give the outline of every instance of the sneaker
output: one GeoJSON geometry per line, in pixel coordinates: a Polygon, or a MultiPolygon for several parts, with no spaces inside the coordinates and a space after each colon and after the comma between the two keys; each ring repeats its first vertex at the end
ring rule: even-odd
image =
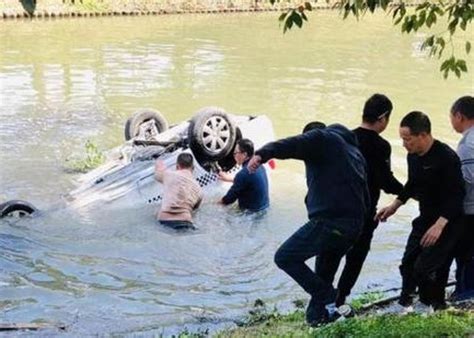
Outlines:
{"type": "Polygon", "coordinates": [[[433,313],[434,311],[433,307],[430,305],[425,304],[419,301],[415,303],[413,307],[413,312],[419,314],[424,315],[428,315],[433,313]]]}
{"type": "Polygon", "coordinates": [[[342,320],[348,318],[354,317],[355,315],[355,313],[351,306],[347,304],[343,304],[337,308],[337,312],[338,312],[340,316],[338,320],[342,320]]]}
{"type": "Polygon", "coordinates": [[[342,305],[338,307],[336,307],[334,303],[332,304],[326,305],[326,308],[328,312],[328,322],[332,322],[345,320],[347,318],[354,317],[355,314],[353,310],[349,305],[345,304],[342,305]]]}
{"type": "Polygon", "coordinates": [[[414,312],[413,306],[409,305],[408,306],[404,306],[398,303],[396,303],[386,308],[386,310],[382,312],[386,314],[391,314],[406,315],[414,312]]]}

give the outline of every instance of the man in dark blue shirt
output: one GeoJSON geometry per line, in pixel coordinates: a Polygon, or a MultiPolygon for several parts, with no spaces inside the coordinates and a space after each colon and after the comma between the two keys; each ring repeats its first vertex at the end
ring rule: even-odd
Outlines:
{"type": "Polygon", "coordinates": [[[249,162],[248,166],[251,172],[257,170],[261,164],[272,158],[285,159],[297,159],[305,161],[308,191],[305,200],[309,221],[298,230],[280,246],[275,255],[275,263],[298,283],[311,297],[306,313],[306,319],[309,325],[317,325],[331,320],[337,315],[335,306],[336,292],[331,281],[319,275],[318,270],[327,270],[317,258],[314,272],[304,262],[312,257],[324,255],[338,262],[354,243],[359,236],[369,205],[365,160],[358,148],[355,134],[340,124],[335,124],[324,128],[316,128],[299,135],[266,144],[263,148],[259,149],[249,162]]]}
{"type": "Polygon", "coordinates": [[[268,180],[265,168],[261,167],[256,170],[255,174],[250,174],[247,167],[247,163],[254,153],[254,147],[252,142],[248,139],[242,139],[238,141],[234,151],[234,158],[237,164],[242,165],[242,169],[233,178],[229,173],[219,172],[219,178],[224,181],[233,182],[232,186],[225,196],[221,199],[221,203],[225,205],[233,204],[237,199],[240,209],[254,212],[266,209],[269,205],[268,180]]]}

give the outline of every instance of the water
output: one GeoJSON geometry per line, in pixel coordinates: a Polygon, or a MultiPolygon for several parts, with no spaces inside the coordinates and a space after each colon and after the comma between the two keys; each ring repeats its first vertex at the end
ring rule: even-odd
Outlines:
{"type": "MultiPolygon", "coordinates": [[[[224,191],[217,191],[207,199],[197,217],[198,232],[177,235],[155,225],[152,206],[136,209],[110,210],[102,208],[85,213],[69,209],[60,197],[73,188],[76,176],[67,170],[70,160],[83,156],[85,140],[91,140],[104,150],[122,143],[124,121],[137,109],[147,107],[159,109],[172,124],[186,119],[203,106],[218,105],[232,112],[246,114],[266,114],[272,118],[277,136],[282,137],[300,132],[305,123],[315,119],[357,126],[364,100],[375,91],[391,96],[395,106],[391,124],[384,135],[393,144],[393,165],[396,175],[404,180],[406,176],[405,153],[398,138],[397,123],[409,110],[418,109],[431,114],[435,136],[455,146],[459,136],[450,129],[447,115],[452,100],[474,90],[472,74],[461,79],[442,80],[438,61],[428,59],[417,50],[424,35],[404,36],[383,16],[368,17],[361,23],[340,20],[333,11],[312,15],[306,28],[283,35],[278,28],[275,13],[256,15],[222,15],[100,18],[50,21],[6,21],[1,23],[0,76],[0,200],[19,198],[30,201],[44,211],[37,219],[0,220],[0,322],[20,323],[34,321],[66,324],[69,332],[76,334],[139,333],[171,334],[185,328],[221,328],[246,314],[256,299],[262,299],[270,308],[291,309],[291,301],[305,296],[271,261],[277,246],[305,221],[303,201],[305,193],[304,167],[301,163],[279,160],[272,178],[271,208],[265,218],[255,219],[215,204],[224,191]]],[[[392,219],[379,227],[367,262],[354,293],[399,286],[398,266],[411,218],[416,214],[416,205],[410,202],[392,219]]],[[[381,203],[387,203],[392,198],[383,196],[381,203]]],[[[472,56],[467,65],[474,69],[472,56]]]]}

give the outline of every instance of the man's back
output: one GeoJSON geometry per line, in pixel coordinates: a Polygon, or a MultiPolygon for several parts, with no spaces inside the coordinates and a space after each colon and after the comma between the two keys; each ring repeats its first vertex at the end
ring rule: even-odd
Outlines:
{"type": "Polygon", "coordinates": [[[386,193],[397,194],[402,190],[403,186],[393,175],[390,164],[391,148],[389,143],[379,135],[376,131],[360,127],[353,130],[357,138],[359,144],[359,148],[365,159],[367,164],[367,180],[371,201],[370,211],[372,215],[375,212],[380,195],[380,190],[383,189],[386,193]]]}
{"type": "Polygon", "coordinates": [[[365,216],[369,204],[368,189],[367,191],[365,161],[357,146],[357,142],[354,134],[344,126],[335,124],[323,129],[312,130],[303,134],[281,140],[267,145],[260,149],[257,153],[265,161],[272,157],[281,159],[292,158],[304,160],[307,170],[307,176],[308,194],[306,198],[306,204],[309,218],[319,217],[324,218],[350,218],[362,220],[365,216]]]}
{"type": "Polygon", "coordinates": [[[161,208],[158,217],[159,220],[169,220],[192,221],[192,211],[200,202],[202,198],[202,191],[199,185],[194,178],[189,170],[178,170],[174,171],[165,171],[163,174],[163,198],[161,208]]]}

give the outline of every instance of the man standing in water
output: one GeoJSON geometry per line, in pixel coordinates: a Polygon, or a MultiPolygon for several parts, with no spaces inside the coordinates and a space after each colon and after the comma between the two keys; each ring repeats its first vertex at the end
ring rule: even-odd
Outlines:
{"type": "Polygon", "coordinates": [[[363,109],[362,122],[361,126],[353,130],[359,143],[359,148],[363,155],[367,163],[367,177],[370,200],[370,207],[360,236],[353,246],[346,255],[344,268],[338,282],[337,293],[336,306],[340,306],[345,303],[346,298],[350,293],[357,280],[369,251],[374,231],[377,227],[378,223],[375,219],[376,209],[381,190],[390,194],[399,194],[404,186],[393,176],[391,169],[391,145],[384,139],[380,135],[387,127],[393,107],[392,103],[385,95],[379,94],[374,94],[366,101],[363,109]]]}
{"type": "Polygon", "coordinates": [[[461,163],[456,153],[445,144],[433,138],[431,134],[431,124],[427,115],[418,111],[412,111],[402,119],[400,126],[400,135],[408,154],[408,180],[395,201],[377,213],[376,218],[381,221],[385,221],[392,215],[410,198],[416,198],[419,202],[420,215],[413,220],[411,233],[408,238],[400,269],[402,280],[402,289],[399,301],[400,311],[405,313],[412,310],[413,294],[418,286],[420,303],[418,307],[420,311],[428,311],[446,308],[444,289],[448,278],[454,247],[458,239],[461,226],[464,191],[464,184],[461,169],[461,163]]]}
{"type": "Polygon", "coordinates": [[[304,262],[310,258],[321,255],[330,256],[338,262],[354,243],[360,233],[369,205],[365,161],[357,146],[355,135],[345,127],[337,124],[322,128],[323,124],[318,127],[296,136],[269,143],[257,151],[248,164],[249,172],[255,172],[260,165],[272,158],[285,159],[297,159],[305,161],[308,191],[305,201],[308,213],[309,221],[298,230],[280,246],[275,255],[275,263],[298,283],[311,297],[306,313],[306,319],[309,325],[318,325],[332,320],[337,315],[335,305],[336,291],[330,282],[318,275],[317,271],[325,268],[320,266],[323,262],[316,261],[315,273],[304,262]]]}
{"type": "Polygon", "coordinates": [[[248,139],[242,139],[238,141],[233,154],[237,164],[242,165],[242,168],[234,177],[227,173],[219,172],[219,178],[224,181],[233,182],[232,186],[227,193],[221,200],[221,204],[228,205],[233,203],[237,200],[241,210],[247,210],[253,212],[261,211],[269,207],[268,180],[264,167],[260,168],[251,176],[247,167],[247,163],[254,153],[254,147],[252,142],[248,139]]]}
{"type": "Polygon", "coordinates": [[[474,96],[464,96],[455,101],[451,109],[450,117],[453,128],[456,132],[464,134],[458,145],[457,152],[461,161],[461,168],[465,183],[466,193],[464,201],[465,225],[465,232],[461,239],[456,260],[457,264],[456,279],[457,280],[455,293],[456,299],[462,299],[474,297],[474,96]]]}
{"type": "Polygon", "coordinates": [[[158,217],[159,222],[164,225],[178,230],[191,229],[195,229],[192,220],[192,211],[198,208],[202,199],[202,192],[200,186],[194,178],[192,173],[193,169],[193,156],[188,153],[182,153],[178,155],[176,165],[176,171],[167,170],[162,161],[158,160],[155,165],[155,179],[163,184],[163,197],[158,217]]]}

